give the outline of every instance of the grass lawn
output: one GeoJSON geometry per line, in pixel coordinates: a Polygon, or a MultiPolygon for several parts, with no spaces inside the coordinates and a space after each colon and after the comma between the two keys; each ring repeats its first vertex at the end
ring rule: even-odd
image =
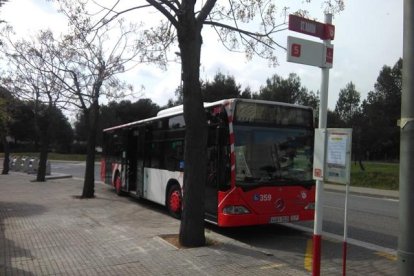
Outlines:
{"type": "MultiPolygon", "coordinates": [[[[86,159],[86,155],[78,154],[65,154],[53,153],[49,153],[48,155],[48,159],[50,160],[54,160],[73,161],[85,161],[86,159]]],[[[12,153],[12,156],[22,156],[39,157],[39,153],[12,153]]],[[[98,161],[100,160],[100,156],[98,153],[96,156],[96,160],[98,161]]],[[[4,153],[0,153],[0,158],[4,157],[4,153]]]]}
{"type": "Polygon", "coordinates": [[[352,164],[351,175],[351,186],[355,186],[373,188],[392,190],[399,190],[399,163],[384,163],[366,162],[362,162],[365,168],[365,172],[361,170],[358,164],[352,164]]]}

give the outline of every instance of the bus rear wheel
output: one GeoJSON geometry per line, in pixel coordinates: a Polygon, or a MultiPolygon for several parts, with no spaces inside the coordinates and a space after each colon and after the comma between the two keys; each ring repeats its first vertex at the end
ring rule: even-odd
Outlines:
{"type": "Polygon", "coordinates": [[[181,218],[182,202],[181,190],[179,186],[175,185],[169,189],[169,190],[167,198],[167,208],[170,215],[176,218],[181,218]]]}

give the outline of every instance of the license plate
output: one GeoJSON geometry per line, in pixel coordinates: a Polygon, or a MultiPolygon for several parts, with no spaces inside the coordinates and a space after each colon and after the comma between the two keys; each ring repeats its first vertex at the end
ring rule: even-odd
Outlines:
{"type": "Polygon", "coordinates": [[[270,219],[270,223],[284,223],[289,222],[289,216],[277,216],[275,217],[271,217],[270,219]]]}
{"type": "Polygon", "coordinates": [[[293,221],[291,222],[295,221],[299,221],[299,215],[294,215],[290,216],[290,221],[293,221]]]}

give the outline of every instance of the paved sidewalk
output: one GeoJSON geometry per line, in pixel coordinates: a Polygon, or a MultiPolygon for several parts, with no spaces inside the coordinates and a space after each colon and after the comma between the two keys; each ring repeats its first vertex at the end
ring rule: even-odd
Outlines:
{"type": "MultiPolygon", "coordinates": [[[[179,221],[168,216],[163,208],[151,203],[127,197],[118,197],[109,186],[97,183],[95,187],[96,199],[77,199],[82,190],[82,182],[71,178],[52,179],[42,183],[30,181],[35,178],[30,175],[12,172],[8,175],[0,175],[0,275],[239,275],[311,275],[306,269],[306,261],[310,259],[301,243],[306,244],[307,236],[292,242],[293,236],[287,238],[283,237],[276,249],[265,246],[261,248],[252,247],[211,230],[206,230],[207,238],[214,241],[214,245],[189,249],[178,249],[163,239],[163,235],[178,234],[179,221]]],[[[355,252],[349,260],[349,275],[365,274],[370,275],[392,275],[396,273],[394,262],[386,259],[390,256],[378,256],[377,252],[353,246],[349,248],[350,253],[355,252]]],[[[341,242],[326,240],[324,244],[322,263],[322,275],[341,275],[341,242]]]]}

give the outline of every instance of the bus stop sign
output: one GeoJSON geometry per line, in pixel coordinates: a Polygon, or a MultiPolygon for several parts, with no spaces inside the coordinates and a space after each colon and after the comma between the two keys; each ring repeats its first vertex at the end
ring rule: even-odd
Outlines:
{"type": "Polygon", "coordinates": [[[314,66],[322,68],[332,68],[333,62],[333,45],[327,46],[322,43],[316,42],[295,37],[288,36],[287,43],[288,45],[287,50],[287,61],[297,63],[314,66]]]}
{"type": "Polygon", "coordinates": [[[289,21],[288,28],[289,30],[309,35],[317,37],[323,40],[333,40],[335,35],[335,26],[330,24],[318,22],[313,20],[311,20],[298,16],[290,14],[289,17],[289,21]]]}

